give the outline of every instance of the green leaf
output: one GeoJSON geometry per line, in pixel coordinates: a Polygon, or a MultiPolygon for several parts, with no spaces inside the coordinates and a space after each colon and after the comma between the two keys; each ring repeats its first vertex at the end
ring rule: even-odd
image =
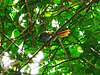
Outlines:
{"type": "MultiPolygon", "coordinates": [[[[15,30],[14,28],[14,36],[15,38],[19,36],[20,34],[19,30],[18,29],[17,27],[15,30]]],[[[13,33],[12,32],[12,34],[13,34],[13,33]]]]}
{"type": "Polygon", "coordinates": [[[46,12],[45,15],[45,17],[50,17],[52,14],[52,12],[46,12]]]}
{"type": "Polygon", "coordinates": [[[57,4],[60,4],[61,0],[55,0],[53,1],[57,4]]]}

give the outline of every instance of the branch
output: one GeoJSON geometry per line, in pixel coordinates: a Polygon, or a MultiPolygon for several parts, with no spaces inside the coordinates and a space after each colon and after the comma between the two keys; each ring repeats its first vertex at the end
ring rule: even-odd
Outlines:
{"type": "Polygon", "coordinates": [[[50,67],[55,67],[60,65],[61,64],[65,63],[69,61],[78,60],[79,58],[80,57],[76,58],[71,58],[73,59],[63,61],[57,64],[52,66],[47,66],[50,67]]]}
{"type": "Polygon", "coordinates": [[[89,61],[89,60],[84,57],[83,58],[84,60],[94,67],[100,69],[100,66],[97,66],[89,61]]]}
{"type": "Polygon", "coordinates": [[[66,57],[68,61],[68,66],[70,70],[71,72],[72,70],[72,69],[70,65],[70,61],[69,60],[68,55],[63,44],[60,39],[59,37],[58,39],[64,51],[66,57]]]}
{"type": "MultiPolygon", "coordinates": [[[[24,33],[30,26],[29,24],[20,34],[17,38],[13,41],[12,42],[0,55],[1,58],[2,54],[8,50],[9,50],[9,49],[20,37],[25,34],[24,33]]],[[[37,21],[35,19],[33,23],[37,21]]],[[[1,29],[0,32],[2,33],[1,29]]]]}

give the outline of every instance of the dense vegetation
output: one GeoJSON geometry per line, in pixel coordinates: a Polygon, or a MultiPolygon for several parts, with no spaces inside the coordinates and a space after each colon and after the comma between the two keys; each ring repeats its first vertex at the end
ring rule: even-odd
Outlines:
{"type": "Polygon", "coordinates": [[[36,75],[34,71],[37,71],[37,74],[44,75],[99,75],[100,73],[100,1],[98,0],[90,0],[92,1],[86,0],[57,0],[14,0],[16,1],[10,0],[0,0],[0,70],[2,75],[29,75],[33,74],[36,75]],[[59,37],[57,34],[67,29],[70,30],[70,34],[68,36],[64,37],[59,37]],[[45,37],[44,33],[41,37],[44,37],[44,39],[39,39],[40,34],[45,32],[46,31],[54,31],[54,33],[49,35],[51,37],[45,37]],[[39,52],[42,56],[38,57],[39,52]],[[9,62],[11,63],[7,65],[8,61],[9,62]],[[5,64],[3,60],[7,61],[5,62],[5,64]],[[34,69],[32,66],[34,66],[35,65],[34,69]],[[4,58],[7,57],[8,59],[4,58]]]}

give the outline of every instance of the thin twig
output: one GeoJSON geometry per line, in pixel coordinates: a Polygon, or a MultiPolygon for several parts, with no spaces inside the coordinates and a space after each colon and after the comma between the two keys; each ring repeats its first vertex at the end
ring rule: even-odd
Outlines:
{"type": "Polygon", "coordinates": [[[89,61],[88,62],[88,58],[87,60],[84,56],[83,58],[84,60],[94,67],[100,69],[100,65],[99,67],[94,65],[94,64],[89,61]]]}
{"type": "Polygon", "coordinates": [[[71,69],[70,63],[67,52],[66,51],[63,44],[60,39],[59,37],[58,39],[64,51],[66,57],[68,61],[68,65],[70,69],[70,72],[72,72],[72,67],[71,69]]]}
{"type": "Polygon", "coordinates": [[[68,59],[61,62],[57,64],[52,66],[47,66],[50,67],[55,67],[61,64],[65,63],[69,61],[78,60],[80,58],[73,58],[69,60],[68,59]]]}
{"type": "MultiPolygon", "coordinates": [[[[25,34],[24,33],[30,26],[29,24],[20,34],[15,40],[13,40],[11,44],[0,54],[1,57],[2,55],[2,54],[8,50],[9,50],[10,47],[21,37],[23,37],[21,36],[25,34]]],[[[34,23],[36,21],[35,19],[34,23]]],[[[1,33],[3,32],[1,31],[0,31],[1,33]]]]}

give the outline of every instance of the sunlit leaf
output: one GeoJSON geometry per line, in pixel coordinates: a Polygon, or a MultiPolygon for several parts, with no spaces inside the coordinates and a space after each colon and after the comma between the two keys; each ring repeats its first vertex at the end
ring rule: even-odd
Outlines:
{"type": "Polygon", "coordinates": [[[45,12],[45,17],[50,17],[52,14],[52,12],[47,12],[46,14],[45,12]]]}
{"type": "Polygon", "coordinates": [[[61,0],[55,0],[53,1],[57,4],[60,4],[61,0]]]}

